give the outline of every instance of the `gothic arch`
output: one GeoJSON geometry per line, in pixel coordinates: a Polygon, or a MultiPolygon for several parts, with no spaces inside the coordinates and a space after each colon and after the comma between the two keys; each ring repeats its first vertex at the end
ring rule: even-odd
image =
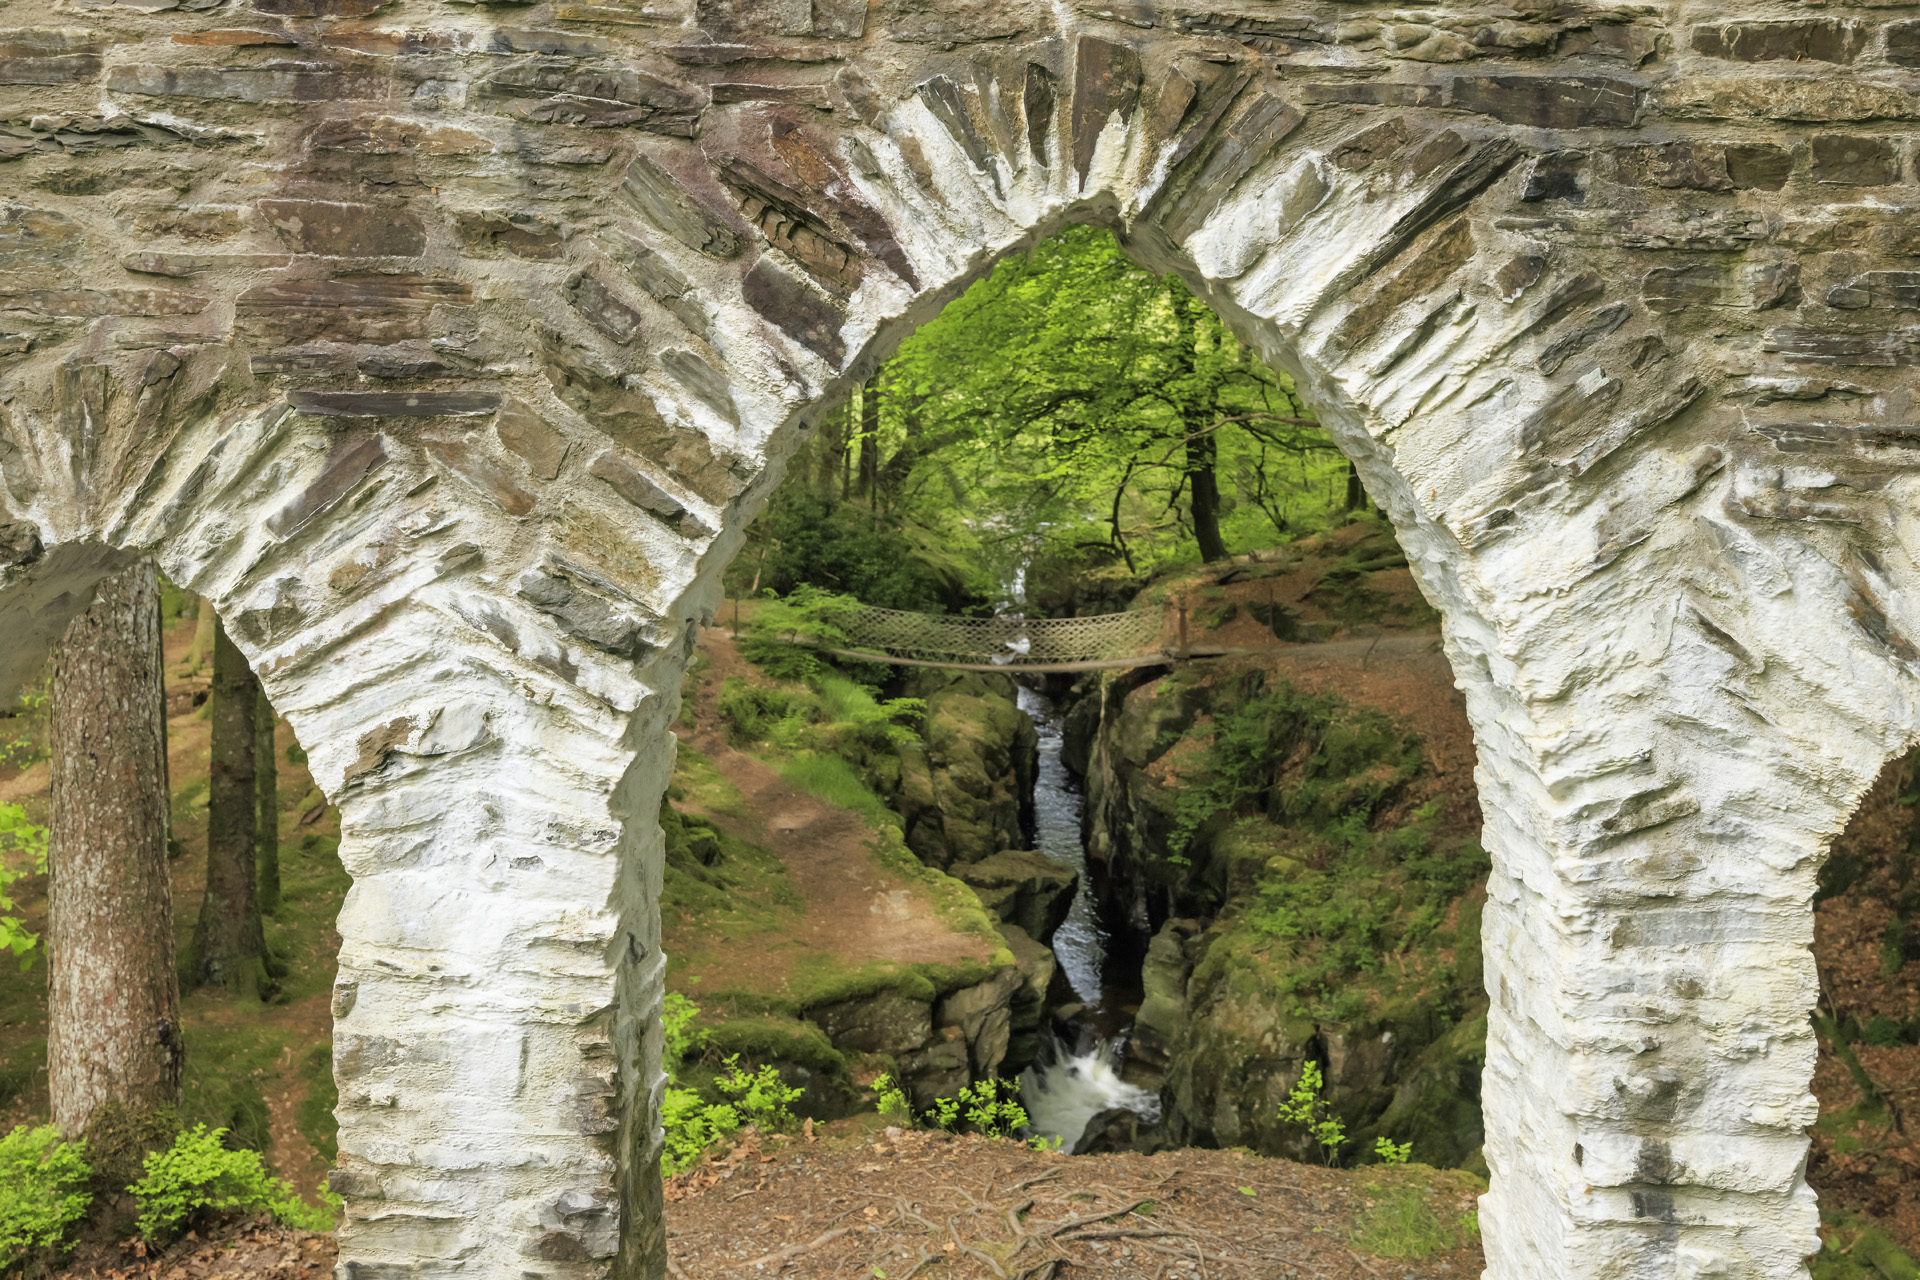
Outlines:
{"type": "Polygon", "coordinates": [[[1475,729],[1493,879],[1486,918],[1491,1276],[1802,1276],[1816,1217],[1803,1174],[1814,1053],[1810,899],[1816,862],[1884,761],[1916,739],[1912,334],[1894,314],[1920,304],[1907,147],[1885,122],[1920,117],[1918,23],[1841,16],[1745,21],[1716,7],[1425,13],[950,0],[664,0],[658,5],[544,3],[508,16],[411,0],[286,0],[124,7],[45,26],[36,0],[0,0],[0,160],[0,468],[9,662],[32,661],[113,563],[140,552],[216,602],[341,807],[351,891],[335,1005],[348,1275],[658,1276],[664,1247],[657,1176],[659,800],[680,673],[723,566],[814,414],[994,260],[1071,218],[1109,221],[1142,262],[1179,273],[1308,393],[1395,524],[1435,605],[1475,729]]]}

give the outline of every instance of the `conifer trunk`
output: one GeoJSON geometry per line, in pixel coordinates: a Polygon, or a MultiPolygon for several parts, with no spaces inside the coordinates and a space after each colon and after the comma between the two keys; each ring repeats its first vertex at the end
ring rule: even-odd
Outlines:
{"type": "Polygon", "coordinates": [[[206,889],[194,936],[191,973],[192,983],[252,991],[258,987],[266,947],[256,889],[256,757],[258,682],[243,656],[221,626],[216,627],[211,700],[211,762],[208,813],[208,857],[206,889]]]}
{"type": "Polygon", "coordinates": [[[203,669],[212,652],[218,620],[211,602],[202,597],[198,603],[195,633],[186,662],[190,671],[196,673],[203,669]]]}
{"type": "Polygon", "coordinates": [[[159,589],[154,565],[146,561],[102,581],[95,603],[69,625],[54,652],[51,703],[48,960],[50,969],[48,1071],[53,1120],[69,1138],[83,1133],[97,1108],[112,1102],[138,1113],[178,1103],[182,1063],[167,846],[168,809],[159,589]]]}
{"type": "Polygon", "coordinates": [[[275,741],[276,716],[263,688],[256,687],[255,763],[257,901],[262,915],[277,910],[281,895],[279,856],[279,814],[275,741]]]}

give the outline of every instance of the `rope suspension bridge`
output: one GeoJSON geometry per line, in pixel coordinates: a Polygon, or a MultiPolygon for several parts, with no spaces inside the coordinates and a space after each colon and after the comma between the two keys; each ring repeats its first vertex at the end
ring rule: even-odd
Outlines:
{"type": "MultiPolygon", "coordinates": [[[[1160,642],[1165,616],[1160,610],[1137,610],[1112,614],[1053,619],[998,616],[979,618],[924,614],[867,606],[835,620],[847,647],[832,647],[792,635],[790,641],[846,658],[889,663],[991,671],[1067,672],[1164,664],[1188,655],[1183,644],[1171,649],[1160,642]]],[[[1185,620],[1182,608],[1180,631],[1184,640],[1185,620]]]]}

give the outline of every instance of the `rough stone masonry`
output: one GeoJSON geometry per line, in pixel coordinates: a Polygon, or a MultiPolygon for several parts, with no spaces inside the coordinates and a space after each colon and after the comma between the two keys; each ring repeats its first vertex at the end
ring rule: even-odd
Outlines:
{"type": "Polygon", "coordinates": [[[665,1257],[658,1175],[660,797],[690,630],[716,600],[720,568],[822,409],[997,258],[1074,219],[1109,223],[1141,262],[1179,273],[1312,399],[1391,516],[1435,605],[1476,730],[1489,851],[1486,1253],[1498,1280],[1802,1277],[1817,1218],[1803,1172],[1814,1056],[1810,899],[1816,863],[1883,761],[1914,743],[1920,652],[1915,365],[1920,362],[1919,5],[1913,0],[1368,5],[1347,0],[605,0],[0,0],[0,634],[17,678],[104,575],[138,554],[216,602],[343,813],[349,894],[335,1007],[345,1276],[659,1277],[665,1257]]]}

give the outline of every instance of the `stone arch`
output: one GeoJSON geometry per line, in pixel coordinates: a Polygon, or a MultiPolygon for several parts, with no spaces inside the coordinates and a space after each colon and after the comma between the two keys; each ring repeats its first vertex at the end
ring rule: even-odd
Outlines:
{"type": "Polygon", "coordinates": [[[1476,732],[1490,852],[1487,1252],[1492,1276],[1801,1275],[1815,1217],[1805,1181],[1812,868],[1883,761],[1915,740],[1910,486],[1913,338],[1892,317],[1915,303],[1906,155],[1878,122],[1915,116],[1913,23],[1603,11],[1521,19],[1402,15],[916,0],[540,6],[522,23],[403,0],[254,0],[254,12],[113,10],[111,26],[36,26],[29,0],[1,3],[0,80],[19,119],[0,135],[12,200],[0,213],[0,477],[8,525],[0,601],[21,651],[65,620],[117,556],[145,551],[222,610],[340,806],[353,873],[335,1017],[351,1274],[657,1275],[663,1248],[656,1177],[659,799],[680,668],[724,563],[817,410],[999,256],[1073,217],[1110,221],[1142,262],[1180,272],[1261,354],[1295,374],[1395,524],[1435,605],[1476,732]]]}

